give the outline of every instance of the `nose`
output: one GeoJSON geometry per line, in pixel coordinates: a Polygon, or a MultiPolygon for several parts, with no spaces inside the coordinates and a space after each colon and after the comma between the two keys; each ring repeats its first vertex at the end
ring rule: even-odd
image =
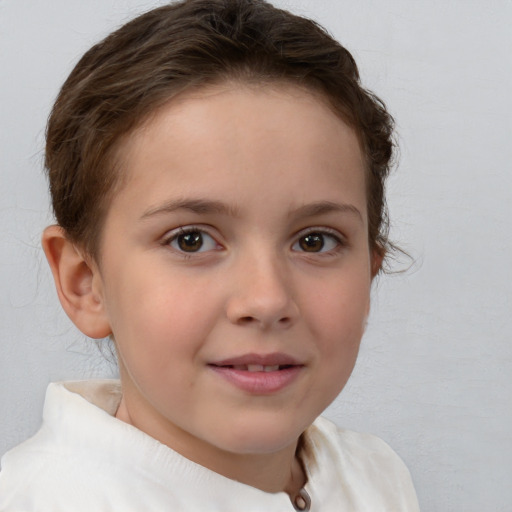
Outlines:
{"type": "Polygon", "coordinates": [[[294,324],[299,314],[299,309],[295,300],[291,272],[285,265],[280,265],[276,258],[261,255],[239,264],[239,268],[233,275],[231,294],[227,302],[226,311],[228,319],[236,325],[247,325],[262,329],[285,329],[294,324]]]}

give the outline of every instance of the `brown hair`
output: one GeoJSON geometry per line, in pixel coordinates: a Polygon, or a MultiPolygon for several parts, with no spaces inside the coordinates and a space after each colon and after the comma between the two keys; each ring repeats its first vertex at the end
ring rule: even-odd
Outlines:
{"type": "Polygon", "coordinates": [[[319,92],[328,100],[332,107],[358,133],[367,164],[367,200],[370,247],[383,255],[390,246],[384,188],[393,151],[392,135],[393,121],[380,100],[361,86],[357,67],[351,54],[313,21],[276,8],[263,0],[187,0],[154,9],[132,20],[91,48],[79,61],[62,87],[48,121],[45,165],[48,173],[55,217],[69,238],[93,256],[97,256],[101,227],[111,197],[120,178],[114,164],[115,148],[122,139],[159,107],[184,90],[227,80],[236,80],[260,83],[285,81],[319,92]]]}

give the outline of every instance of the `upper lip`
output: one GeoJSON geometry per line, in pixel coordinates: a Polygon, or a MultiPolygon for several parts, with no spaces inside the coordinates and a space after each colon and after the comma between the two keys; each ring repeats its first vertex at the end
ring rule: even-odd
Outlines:
{"type": "Polygon", "coordinates": [[[295,358],[287,354],[281,353],[262,354],[251,353],[212,362],[209,364],[216,366],[254,365],[271,366],[289,366],[302,365],[295,358]]]}

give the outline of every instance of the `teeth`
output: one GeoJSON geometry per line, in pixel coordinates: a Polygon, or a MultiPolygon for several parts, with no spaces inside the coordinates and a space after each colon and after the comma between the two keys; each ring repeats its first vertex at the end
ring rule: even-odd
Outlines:
{"type": "Polygon", "coordinates": [[[233,365],[229,367],[239,371],[258,372],[272,372],[280,370],[280,365],[269,365],[251,364],[246,365],[233,365]]]}
{"type": "Polygon", "coordinates": [[[279,369],[279,365],[266,366],[255,364],[251,364],[247,365],[247,371],[252,372],[269,372],[278,371],[279,369]]]}
{"type": "Polygon", "coordinates": [[[254,364],[250,364],[248,365],[247,366],[247,371],[252,372],[257,372],[264,371],[264,366],[262,365],[254,364]]]}

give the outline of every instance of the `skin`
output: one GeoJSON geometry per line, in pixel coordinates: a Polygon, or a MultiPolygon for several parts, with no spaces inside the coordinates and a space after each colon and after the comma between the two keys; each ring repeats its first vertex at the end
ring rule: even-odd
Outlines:
{"type": "Polygon", "coordinates": [[[355,133],[319,97],[293,86],[256,87],[226,84],[175,98],[121,145],[123,185],[112,199],[103,228],[98,262],[86,257],[66,240],[60,228],[53,226],[46,230],[43,242],[64,308],[82,331],[95,338],[113,333],[118,351],[123,397],[116,417],[131,424],[194,461],[224,475],[270,492],[285,491],[293,494],[306,480],[295,454],[299,436],[342,390],[353,368],[369,310],[371,281],[380,262],[369,250],[363,159],[355,133]],[[211,363],[248,354],[272,354],[279,351],[301,364],[293,381],[274,393],[244,391],[212,369],[211,363]],[[203,240],[189,248],[184,242],[198,236],[203,240]],[[182,228],[193,230],[184,236],[182,228]]]}

